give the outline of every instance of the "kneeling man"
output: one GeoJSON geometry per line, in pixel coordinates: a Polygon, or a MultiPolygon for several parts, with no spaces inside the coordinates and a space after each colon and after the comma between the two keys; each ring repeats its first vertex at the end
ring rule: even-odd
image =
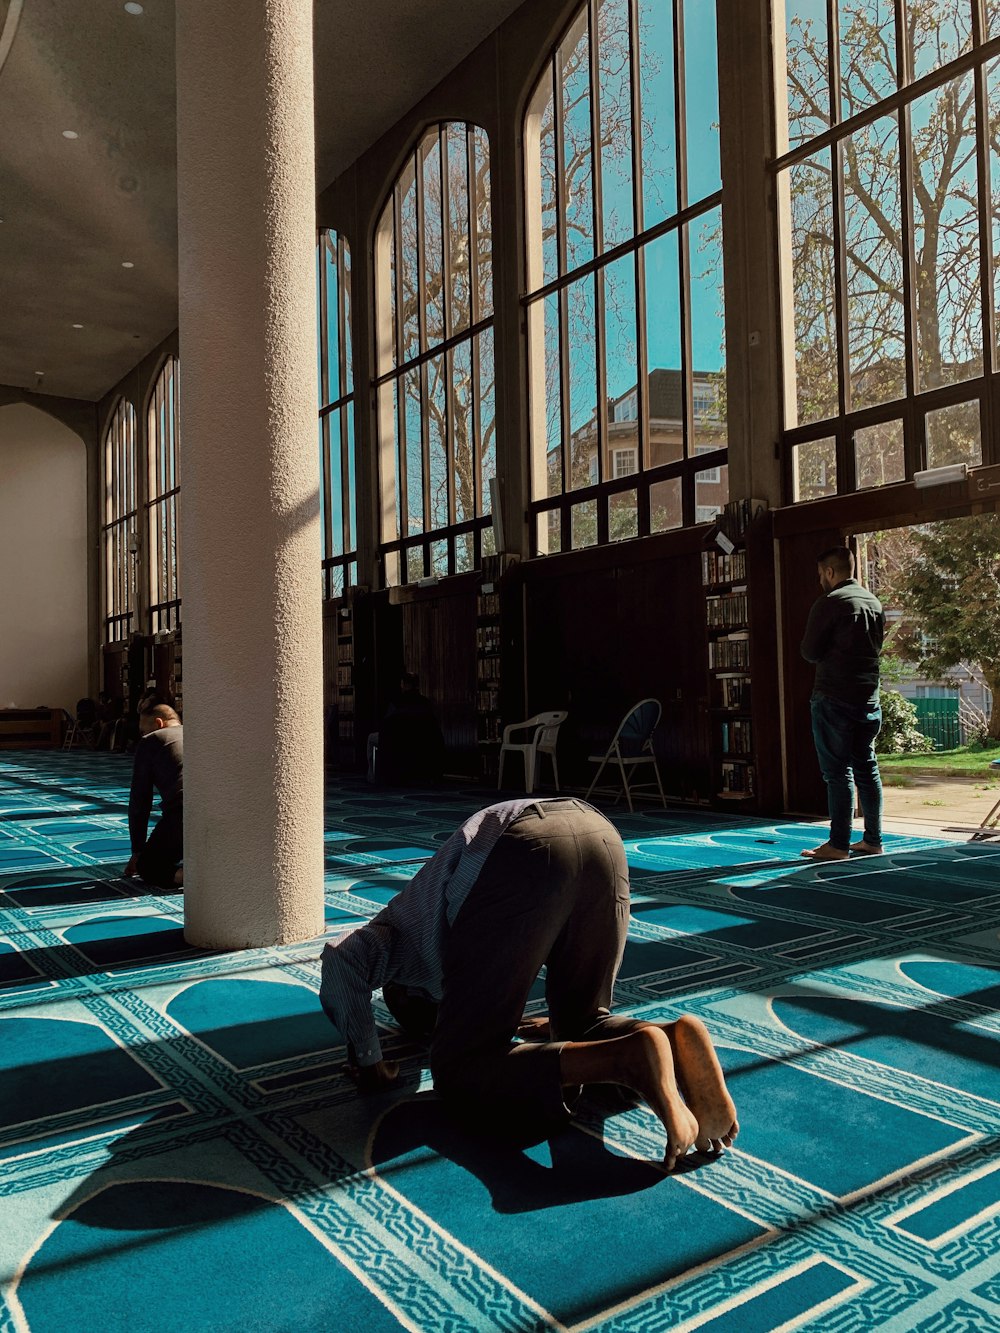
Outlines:
{"type": "Polygon", "coordinates": [[[497,804],[472,815],[375,919],[323,949],[321,999],[325,1012],[346,1039],[351,1072],[362,1092],[391,1088],[399,1067],[383,1059],[371,1004],[372,991],[380,988],[393,1015],[416,1036],[430,1034],[430,1066],[437,1092],[478,1120],[562,1119],[582,1084],[613,1083],[629,1087],[643,1098],[665,1126],[667,1171],[693,1146],[703,1151],[721,1151],[737,1136],[738,1123],[711,1040],[701,1021],[687,1016],[669,1024],[654,1024],[610,1014],[613,987],[623,953],[629,917],[629,879],[625,852],[617,831],[598,811],[578,799],[525,799],[497,804]],[[515,1043],[528,994],[543,965],[549,1014],[548,1040],[515,1043]]]}
{"type": "Polygon", "coordinates": [[[179,866],[183,859],[183,730],[179,716],[173,708],[165,704],[148,704],[141,710],[139,718],[140,740],[136,749],[129,805],[129,824],[132,854],[124,872],[126,876],[138,875],[147,883],[163,889],[178,887],[183,883],[183,874],[179,866]],[[155,790],[161,797],[161,816],[147,839],[148,826],[155,790]]]}

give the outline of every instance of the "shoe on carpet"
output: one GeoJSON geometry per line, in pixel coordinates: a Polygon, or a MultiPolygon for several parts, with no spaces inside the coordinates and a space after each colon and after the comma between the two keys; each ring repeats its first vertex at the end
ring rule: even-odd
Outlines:
{"type": "Polygon", "coordinates": [[[804,850],[800,856],[819,861],[838,861],[848,859],[850,852],[835,847],[829,841],[813,849],[804,850]]]}
{"type": "Polygon", "coordinates": [[[875,844],[869,843],[865,838],[852,844],[850,849],[851,853],[858,855],[879,855],[884,854],[884,849],[881,843],[875,844]]]}

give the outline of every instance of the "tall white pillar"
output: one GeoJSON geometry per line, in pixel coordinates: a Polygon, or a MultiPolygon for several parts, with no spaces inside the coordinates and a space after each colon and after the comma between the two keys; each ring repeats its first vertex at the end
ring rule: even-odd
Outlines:
{"type": "Polygon", "coordinates": [[[287,942],[318,935],[323,927],[323,784],[319,492],[317,426],[312,4],[291,0],[177,0],[177,94],[181,406],[185,768],[185,935],[201,947],[234,948],[287,942]]]}

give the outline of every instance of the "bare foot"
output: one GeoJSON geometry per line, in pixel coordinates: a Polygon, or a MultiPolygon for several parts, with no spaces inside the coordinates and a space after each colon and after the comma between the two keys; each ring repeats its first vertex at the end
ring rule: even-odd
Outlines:
{"type": "Polygon", "coordinates": [[[708,1031],[701,1020],[689,1015],[684,1015],[675,1022],[663,1027],[673,1050],[678,1081],[686,1101],[698,1124],[697,1147],[699,1151],[721,1151],[732,1144],[739,1131],[735,1106],[728,1092],[723,1072],[708,1031]]]}
{"type": "Polygon", "coordinates": [[[849,851],[834,847],[831,842],[827,841],[816,848],[805,850],[800,854],[803,857],[819,861],[835,861],[848,859],[849,851]]]}
{"type": "Polygon", "coordinates": [[[639,1093],[662,1122],[667,1132],[667,1145],[664,1156],[665,1169],[670,1172],[695,1143],[699,1135],[699,1125],[691,1109],[685,1105],[676,1082],[673,1055],[669,1039],[659,1027],[648,1027],[631,1033],[621,1039],[624,1057],[621,1081],[639,1093]]]}

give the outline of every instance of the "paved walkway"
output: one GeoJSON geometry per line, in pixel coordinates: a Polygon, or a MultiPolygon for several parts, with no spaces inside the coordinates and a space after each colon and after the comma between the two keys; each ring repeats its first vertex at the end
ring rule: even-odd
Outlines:
{"type": "Polygon", "coordinates": [[[922,824],[944,828],[950,826],[977,827],[1000,795],[1000,782],[989,783],[978,779],[948,779],[906,775],[906,786],[884,785],[884,808],[886,821],[916,821],[922,824]]]}

